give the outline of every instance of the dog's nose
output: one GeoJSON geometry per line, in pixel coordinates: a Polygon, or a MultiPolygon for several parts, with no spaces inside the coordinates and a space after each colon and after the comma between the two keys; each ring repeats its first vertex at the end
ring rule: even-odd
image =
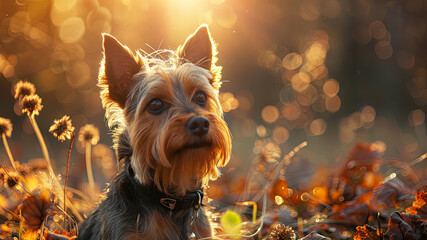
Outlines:
{"type": "Polygon", "coordinates": [[[197,136],[202,136],[206,134],[209,130],[209,126],[210,124],[208,119],[204,117],[198,116],[192,118],[187,122],[186,127],[187,131],[188,131],[197,136]]]}

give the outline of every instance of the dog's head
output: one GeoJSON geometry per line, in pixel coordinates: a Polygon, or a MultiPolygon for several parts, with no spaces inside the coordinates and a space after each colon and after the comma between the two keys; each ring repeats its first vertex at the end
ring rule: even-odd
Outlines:
{"type": "Polygon", "coordinates": [[[182,195],[189,191],[193,191],[202,186],[206,185],[209,179],[216,179],[219,174],[218,167],[226,165],[230,157],[231,151],[231,137],[226,124],[222,118],[223,114],[218,95],[221,84],[221,67],[216,66],[216,49],[206,25],[201,25],[176,51],[162,50],[149,55],[138,52],[134,54],[109,34],[103,34],[104,58],[101,64],[98,84],[101,89],[101,97],[110,125],[123,125],[129,133],[133,154],[131,158],[131,165],[135,173],[136,178],[143,184],[150,184],[154,182],[159,189],[171,194],[182,195]],[[157,55],[163,55],[160,59],[157,55]]]}

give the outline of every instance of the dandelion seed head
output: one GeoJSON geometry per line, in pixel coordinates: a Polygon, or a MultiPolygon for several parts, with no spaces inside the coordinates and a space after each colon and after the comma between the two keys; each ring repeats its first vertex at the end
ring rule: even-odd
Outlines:
{"type": "Polygon", "coordinates": [[[41,103],[42,99],[36,94],[32,95],[28,95],[23,97],[21,102],[22,112],[28,114],[28,116],[32,117],[35,115],[39,115],[39,110],[40,112],[43,107],[43,106],[41,103]]]}
{"type": "Polygon", "coordinates": [[[271,240],[292,240],[296,239],[296,235],[292,228],[290,227],[288,227],[282,224],[277,224],[271,231],[269,237],[266,239],[271,240]]]}
{"type": "Polygon", "coordinates": [[[9,119],[1,118],[0,116],[0,135],[4,134],[8,137],[11,137],[12,129],[13,131],[13,126],[10,120],[9,119]]]}
{"type": "Polygon", "coordinates": [[[81,143],[85,144],[87,143],[91,143],[92,145],[96,145],[98,142],[100,137],[99,136],[99,129],[97,128],[92,124],[87,124],[81,128],[79,132],[79,136],[78,139],[81,143]]]}
{"type": "Polygon", "coordinates": [[[5,184],[4,182],[6,188],[11,189],[12,189],[17,185],[19,184],[20,180],[20,179],[17,173],[11,172],[9,172],[6,176],[5,174],[6,179],[5,184]]]}
{"type": "Polygon", "coordinates": [[[273,139],[265,139],[256,146],[256,151],[255,151],[259,156],[260,160],[263,162],[277,162],[281,155],[281,151],[279,146],[277,145],[273,139]]]}
{"type": "Polygon", "coordinates": [[[60,119],[58,120],[54,120],[54,124],[49,128],[49,132],[51,132],[58,140],[62,142],[66,139],[71,139],[71,137],[75,128],[72,125],[72,123],[70,118],[67,114],[60,119]]]}
{"type": "Polygon", "coordinates": [[[14,87],[15,92],[14,99],[26,97],[24,96],[34,95],[36,91],[35,87],[32,83],[25,81],[20,80],[14,87]]]}

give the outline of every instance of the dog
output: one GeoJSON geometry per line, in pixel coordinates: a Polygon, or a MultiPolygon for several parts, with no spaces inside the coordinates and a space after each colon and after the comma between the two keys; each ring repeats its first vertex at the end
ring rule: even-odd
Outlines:
{"type": "Polygon", "coordinates": [[[203,207],[202,200],[209,180],[214,180],[220,176],[219,168],[228,164],[231,153],[231,134],[224,119],[219,97],[219,90],[221,86],[221,67],[216,65],[217,59],[217,51],[207,25],[201,25],[176,51],[168,50],[160,50],[148,55],[138,50],[135,54],[110,34],[103,34],[103,57],[99,73],[98,82],[102,102],[110,128],[115,131],[114,138],[116,154],[123,167],[121,171],[114,177],[106,190],[106,198],[93,211],[81,225],[78,238],[82,240],[93,239],[182,239],[210,237],[213,233],[207,214],[203,207]]]}

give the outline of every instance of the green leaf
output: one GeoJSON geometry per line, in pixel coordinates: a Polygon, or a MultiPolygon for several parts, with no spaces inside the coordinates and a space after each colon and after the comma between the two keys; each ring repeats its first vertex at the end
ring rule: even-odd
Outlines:
{"type": "Polygon", "coordinates": [[[241,226],[242,221],[240,216],[236,212],[229,210],[227,210],[225,214],[221,217],[221,224],[226,234],[240,234],[240,232],[242,225],[241,226]]]}

